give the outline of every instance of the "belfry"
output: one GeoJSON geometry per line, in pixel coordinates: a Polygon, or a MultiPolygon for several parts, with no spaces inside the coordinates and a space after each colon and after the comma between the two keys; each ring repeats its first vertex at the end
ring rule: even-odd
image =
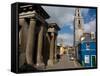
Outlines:
{"type": "Polygon", "coordinates": [[[80,8],[76,8],[75,10],[74,23],[74,41],[75,51],[76,55],[75,53],[76,59],[77,61],[79,59],[78,52],[78,46],[81,40],[80,39],[84,32],[83,25],[83,19],[81,13],[80,8]]]}
{"type": "Polygon", "coordinates": [[[75,46],[78,45],[79,41],[80,43],[80,38],[84,32],[83,25],[83,20],[80,10],[80,8],[76,8],[75,10],[74,23],[74,44],[75,46]]]}

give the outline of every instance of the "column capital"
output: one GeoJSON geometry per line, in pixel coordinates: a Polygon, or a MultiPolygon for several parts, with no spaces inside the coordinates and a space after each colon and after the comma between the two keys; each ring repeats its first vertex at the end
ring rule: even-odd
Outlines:
{"type": "Polygon", "coordinates": [[[22,26],[24,25],[25,21],[25,19],[23,18],[19,18],[19,25],[22,26]]]}
{"type": "Polygon", "coordinates": [[[36,21],[36,18],[35,17],[31,17],[30,20],[31,21],[36,21]]]}
{"type": "Polygon", "coordinates": [[[23,12],[19,14],[19,18],[26,18],[35,17],[36,15],[36,11],[30,11],[26,12],[23,12]]]}

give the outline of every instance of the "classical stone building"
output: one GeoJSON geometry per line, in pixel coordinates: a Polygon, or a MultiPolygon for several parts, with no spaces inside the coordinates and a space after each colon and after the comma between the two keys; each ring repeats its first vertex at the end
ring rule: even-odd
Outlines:
{"type": "Polygon", "coordinates": [[[61,29],[58,27],[56,23],[52,23],[48,24],[46,21],[46,19],[48,19],[50,17],[40,5],[36,6],[38,5],[32,5],[28,4],[30,5],[22,4],[24,5],[19,5],[19,69],[22,65],[27,64],[28,64],[32,66],[38,68],[36,69],[43,67],[43,66],[52,65],[54,64],[56,49],[56,45],[57,31],[61,29]]]}

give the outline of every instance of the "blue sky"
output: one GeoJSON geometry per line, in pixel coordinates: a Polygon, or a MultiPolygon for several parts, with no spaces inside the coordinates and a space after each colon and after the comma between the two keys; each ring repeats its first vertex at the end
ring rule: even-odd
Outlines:
{"type": "MultiPolygon", "coordinates": [[[[73,44],[73,29],[74,23],[73,25],[75,10],[75,8],[70,8],[72,7],[68,8],[70,7],[61,7],[47,6],[43,6],[44,10],[50,15],[50,19],[47,20],[48,23],[57,23],[58,25],[61,29],[58,33],[57,42],[59,45],[61,42],[61,40],[62,38],[65,46],[69,45],[72,46],[73,44]]],[[[83,17],[83,27],[85,32],[95,32],[95,28],[96,24],[95,26],[96,22],[96,9],[90,8],[80,8],[82,17],[83,17]]]]}
{"type": "MultiPolygon", "coordinates": [[[[83,19],[84,24],[87,24],[92,21],[96,19],[96,9],[86,9],[88,10],[87,14],[85,11],[82,11],[81,12],[83,19]]],[[[73,29],[70,28],[70,26],[74,26],[74,23],[73,25],[69,25],[66,23],[62,25],[64,26],[60,28],[62,29],[58,32],[61,34],[66,33],[73,34],[73,29]]],[[[85,8],[83,9],[85,10],[85,8]]]]}
{"type": "Polygon", "coordinates": [[[93,9],[88,9],[88,13],[86,14],[82,13],[83,19],[84,17],[84,22],[85,24],[92,20],[96,18],[96,9],[91,8],[93,9]]]}
{"type": "Polygon", "coordinates": [[[72,30],[69,26],[71,25],[64,24],[62,28],[61,26],[61,30],[57,32],[61,33],[59,34],[67,33],[72,34],[73,32],[73,28],[72,30]]]}

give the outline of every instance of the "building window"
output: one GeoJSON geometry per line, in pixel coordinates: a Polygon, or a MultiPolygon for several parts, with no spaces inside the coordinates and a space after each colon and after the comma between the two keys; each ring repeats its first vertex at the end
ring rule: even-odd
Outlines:
{"type": "Polygon", "coordinates": [[[88,43],[86,43],[86,50],[90,50],[90,44],[88,43]]]}
{"type": "Polygon", "coordinates": [[[78,12],[79,14],[79,10],[78,8],[78,12]]]}
{"type": "Polygon", "coordinates": [[[79,19],[79,23],[80,25],[80,21],[79,19]]]}
{"type": "Polygon", "coordinates": [[[78,16],[81,16],[79,14],[78,12],[78,16]]]}
{"type": "Polygon", "coordinates": [[[80,30],[81,27],[81,23],[79,19],[78,21],[78,27],[80,30]]]}

